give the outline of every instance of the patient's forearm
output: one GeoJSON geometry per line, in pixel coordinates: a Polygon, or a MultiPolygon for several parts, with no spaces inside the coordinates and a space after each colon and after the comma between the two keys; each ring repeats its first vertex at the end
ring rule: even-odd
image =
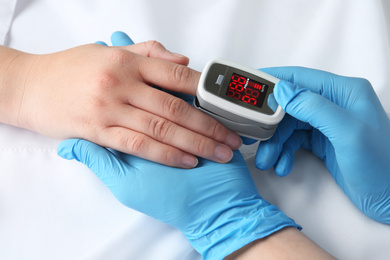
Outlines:
{"type": "Polygon", "coordinates": [[[256,241],[238,250],[225,258],[228,260],[233,260],[270,259],[300,259],[298,260],[307,259],[335,259],[298,230],[295,228],[289,227],[281,230],[265,238],[256,241]]]}

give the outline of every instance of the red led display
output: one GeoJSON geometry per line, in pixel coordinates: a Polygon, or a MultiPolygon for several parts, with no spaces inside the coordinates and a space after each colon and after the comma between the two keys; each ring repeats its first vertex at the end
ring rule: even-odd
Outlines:
{"type": "Polygon", "coordinates": [[[226,95],[233,98],[252,105],[260,107],[262,106],[263,99],[261,94],[265,91],[261,89],[266,86],[256,82],[237,74],[233,74],[229,83],[226,95]]]}

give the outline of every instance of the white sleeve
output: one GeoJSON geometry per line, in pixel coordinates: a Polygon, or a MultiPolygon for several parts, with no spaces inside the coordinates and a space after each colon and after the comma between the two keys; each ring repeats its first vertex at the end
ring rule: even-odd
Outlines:
{"type": "Polygon", "coordinates": [[[17,0],[0,0],[0,43],[1,45],[5,44],[7,35],[11,25],[17,0]]]}

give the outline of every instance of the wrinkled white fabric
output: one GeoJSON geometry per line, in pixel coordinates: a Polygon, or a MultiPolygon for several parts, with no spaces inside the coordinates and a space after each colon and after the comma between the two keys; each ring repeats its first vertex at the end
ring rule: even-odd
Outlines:
{"type": "Polygon", "coordinates": [[[6,37],[11,24],[14,12],[15,6],[17,1],[15,0],[0,0],[0,44],[3,45],[6,41],[6,37]]]}
{"type": "MultiPolygon", "coordinates": [[[[0,0],[0,41],[11,47],[33,53],[49,53],[100,40],[108,42],[112,32],[118,30],[126,31],[135,42],[158,40],[172,51],[184,54],[191,58],[190,67],[200,70],[209,59],[219,57],[239,62],[256,68],[274,66],[298,65],[321,69],[343,75],[363,77],[370,80],[387,112],[390,112],[390,46],[389,42],[390,24],[390,3],[386,0],[295,0],[262,1],[238,0],[209,1],[203,0],[139,1],[67,0],[19,0],[13,13],[14,1],[0,0]]],[[[62,160],[56,153],[57,141],[22,129],[0,124],[0,259],[201,259],[182,234],[170,227],[121,205],[101,182],[85,167],[78,162],[62,160]]],[[[253,155],[256,145],[242,148],[261,195],[303,226],[303,232],[338,259],[390,259],[390,226],[373,222],[356,209],[335,183],[320,160],[308,152],[298,151],[293,173],[282,179],[269,172],[262,172],[254,168],[253,155]]]]}

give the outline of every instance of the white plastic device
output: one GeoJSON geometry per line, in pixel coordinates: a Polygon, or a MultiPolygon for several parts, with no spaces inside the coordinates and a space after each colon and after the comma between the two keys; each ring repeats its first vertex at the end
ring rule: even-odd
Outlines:
{"type": "Polygon", "coordinates": [[[222,59],[213,59],[207,63],[201,75],[197,91],[197,96],[194,100],[194,106],[200,110],[210,115],[232,130],[243,136],[264,140],[269,139],[274,133],[278,124],[284,116],[284,112],[281,107],[277,105],[272,95],[274,86],[280,80],[270,75],[255,69],[222,59]]]}

